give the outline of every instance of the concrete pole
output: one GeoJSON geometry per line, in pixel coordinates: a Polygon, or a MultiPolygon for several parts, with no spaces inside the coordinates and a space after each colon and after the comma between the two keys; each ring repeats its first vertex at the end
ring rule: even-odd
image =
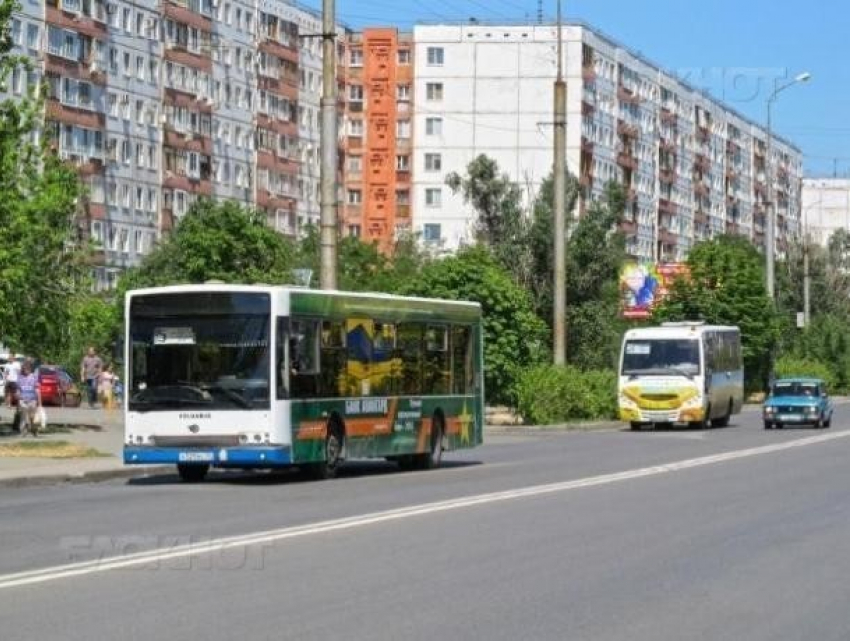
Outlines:
{"type": "Polygon", "coordinates": [[[766,259],[766,289],[771,300],[775,300],[775,210],[773,200],[772,154],[771,109],[775,94],[767,101],[767,118],[766,171],[767,177],[766,245],[765,249],[766,259]]]}
{"type": "Polygon", "coordinates": [[[566,181],[566,84],[563,78],[563,51],[561,1],[558,0],[557,17],[557,77],[554,87],[554,234],[554,308],[553,318],[554,338],[554,365],[564,365],[566,361],[566,203],[565,195],[566,181]]]}
{"type": "Polygon", "coordinates": [[[322,72],[323,88],[321,103],[321,134],[320,141],[321,153],[320,186],[321,199],[320,228],[320,285],[322,289],[333,290],[337,288],[337,237],[338,233],[337,216],[337,176],[338,154],[337,119],[336,39],[335,10],[334,0],[323,0],[322,6],[323,10],[323,68],[322,72]]]}
{"type": "Polygon", "coordinates": [[[807,328],[810,326],[810,276],[809,251],[809,242],[808,233],[804,235],[803,256],[803,283],[804,327],[807,328]]]}

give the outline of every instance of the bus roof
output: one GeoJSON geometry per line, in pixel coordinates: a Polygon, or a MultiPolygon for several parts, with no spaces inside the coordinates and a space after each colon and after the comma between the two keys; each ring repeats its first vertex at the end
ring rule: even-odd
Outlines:
{"type": "Polygon", "coordinates": [[[405,304],[413,310],[425,311],[437,307],[448,316],[458,315],[471,320],[481,318],[481,306],[477,302],[430,298],[400,296],[383,293],[312,289],[298,286],[276,285],[212,283],[188,284],[136,289],[127,291],[127,303],[131,297],[158,294],[204,293],[217,292],[264,293],[287,296],[295,313],[308,313],[313,312],[319,314],[330,313],[341,304],[345,303],[368,307],[373,305],[378,308],[390,307],[392,302],[405,304]]]}
{"type": "Polygon", "coordinates": [[[631,329],[626,332],[625,337],[629,339],[634,339],[693,338],[709,333],[716,332],[740,332],[739,328],[735,326],[703,325],[698,323],[669,326],[651,327],[631,329]]]}

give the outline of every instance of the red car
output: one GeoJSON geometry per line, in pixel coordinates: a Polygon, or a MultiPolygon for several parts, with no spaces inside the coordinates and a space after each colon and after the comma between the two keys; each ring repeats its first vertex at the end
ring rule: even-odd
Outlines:
{"type": "Polygon", "coordinates": [[[40,366],[37,371],[39,386],[43,405],[49,405],[67,407],[80,407],[82,394],[70,375],[64,369],[53,366],[40,366]]]}

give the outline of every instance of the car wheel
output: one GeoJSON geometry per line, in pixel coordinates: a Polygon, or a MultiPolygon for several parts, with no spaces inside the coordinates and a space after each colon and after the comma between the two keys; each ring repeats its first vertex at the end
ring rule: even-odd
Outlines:
{"type": "Polygon", "coordinates": [[[832,419],[832,415],[830,414],[828,419],[825,421],[824,426],[826,428],[830,428],[831,426],[832,419]]]}
{"type": "Polygon", "coordinates": [[[774,428],[772,423],[768,421],[764,421],[764,429],[767,430],[774,428]]]}

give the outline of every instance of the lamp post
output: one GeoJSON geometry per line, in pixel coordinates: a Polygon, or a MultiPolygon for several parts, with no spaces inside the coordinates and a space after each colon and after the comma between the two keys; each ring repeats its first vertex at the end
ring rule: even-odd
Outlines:
{"type": "Polygon", "coordinates": [[[810,73],[804,72],[787,82],[775,87],[768,99],[767,104],[767,159],[766,163],[767,175],[767,218],[766,241],[766,286],[769,297],[775,300],[775,209],[773,201],[772,152],[772,121],[771,116],[773,104],[781,92],[796,84],[807,82],[811,77],[810,73]]]}

